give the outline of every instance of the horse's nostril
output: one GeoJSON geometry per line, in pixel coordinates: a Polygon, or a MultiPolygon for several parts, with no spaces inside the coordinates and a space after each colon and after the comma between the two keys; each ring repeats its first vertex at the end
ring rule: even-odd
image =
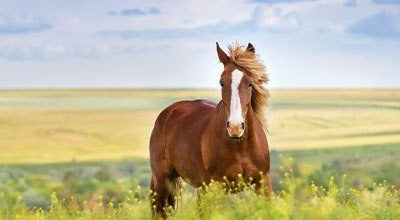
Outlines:
{"type": "Polygon", "coordinates": [[[242,129],[245,129],[245,123],[243,122],[241,123],[242,129]]]}
{"type": "Polygon", "coordinates": [[[230,124],[229,121],[227,121],[226,126],[228,128],[230,124]]]}

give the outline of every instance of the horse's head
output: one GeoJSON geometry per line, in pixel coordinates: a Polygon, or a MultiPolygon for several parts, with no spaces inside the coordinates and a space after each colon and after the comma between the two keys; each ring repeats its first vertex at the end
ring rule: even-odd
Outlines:
{"type": "MultiPolygon", "coordinates": [[[[248,110],[251,105],[252,88],[253,84],[251,77],[246,72],[246,70],[240,67],[234,62],[231,59],[219,46],[217,42],[217,51],[220,62],[224,64],[224,70],[221,75],[220,81],[222,97],[222,101],[224,106],[227,117],[226,128],[230,137],[233,138],[238,139],[242,137],[246,128],[246,117],[248,110]]],[[[255,50],[252,44],[249,43],[246,49],[247,52],[255,53],[255,50]]]]}

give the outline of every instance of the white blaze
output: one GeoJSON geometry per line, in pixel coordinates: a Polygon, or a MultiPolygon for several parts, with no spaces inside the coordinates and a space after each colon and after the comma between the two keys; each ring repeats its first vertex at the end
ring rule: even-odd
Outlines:
{"type": "Polygon", "coordinates": [[[243,76],[243,72],[240,71],[236,69],[232,73],[231,95],[230,110],[229,123],[232,123],[232,125],[237,125],[242,123],[243,122],[242,115],[241,103],[239,93],[239,86],[243,76]]]}

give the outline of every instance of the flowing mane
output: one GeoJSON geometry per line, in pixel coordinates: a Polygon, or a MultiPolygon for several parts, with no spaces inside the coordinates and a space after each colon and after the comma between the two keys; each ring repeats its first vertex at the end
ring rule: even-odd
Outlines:
{"type": "Polygon", "coordinates": [[[236,63],[240,67],[246,70],[249,75],[253,81],[253,94],[251,98],[251,104],[256,116],[262,124],[264,130],[267,130],[266,111],[268,104],[269,92],[266,88],[265,85],[269,80],[266,70],[264,65],[255,53],[246,50],[245,46],[235,43],[229,46],[229,54],[231,61],[236,63]]]}

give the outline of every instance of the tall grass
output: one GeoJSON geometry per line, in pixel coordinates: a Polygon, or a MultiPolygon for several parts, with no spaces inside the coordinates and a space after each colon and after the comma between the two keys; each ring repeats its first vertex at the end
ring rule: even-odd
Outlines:
{"type": "MultiPolygon", "coordinates": [[[[291,158],[283,160],[284,164],[280,168],[285,175],[279,183],[279,189],[272,198],[267,198],[260,193],[256,193],[253,185],[249,185],[241,181],[233,185],[241,189],[241,193],[227,193],[226,187],[222,184],[214,182],[199,189],[190,189],[185,183],[179,208],[177,212],[170,207],[167,211],[170,219],[400,219],[400,193],[396,187],[387,185],[385,181],[379,184],[373,184],[373,187],[356,189],[348,186],[346,175],[341,176],[341,181],[335,181],[334,177],[330,177],[328,187],[320,186],[294,173],[291,158]]],[[[138,185],[134,190],[129,190],[124,197],[117,202],[104,195],[98,195],[96,199],[83,202],[82,206],[76,206],[76,198],[61,198],[54,193],[50,194],[51,204],[47,207],[28,207],[22,200],[22,194],[15,191],[0,193],[0,219],[152,219],[152,214],[150,209],[149,192],[138,185]]]]}

